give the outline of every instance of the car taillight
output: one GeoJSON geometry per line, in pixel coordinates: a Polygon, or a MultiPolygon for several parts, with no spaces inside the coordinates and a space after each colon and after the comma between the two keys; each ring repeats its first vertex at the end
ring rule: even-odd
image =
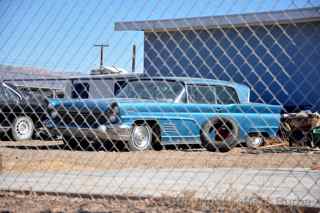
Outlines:
{"type": "Polygon", "coordinates": [[[112,123],[116,123],[118,120],[118,116],[114,115],[109,115],[109,117],[108,117],[110,122],[112,123]]]}

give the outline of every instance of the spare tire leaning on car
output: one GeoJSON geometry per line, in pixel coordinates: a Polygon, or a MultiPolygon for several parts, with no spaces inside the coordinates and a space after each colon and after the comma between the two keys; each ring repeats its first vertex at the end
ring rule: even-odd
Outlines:
{"type": "Polygon", "coordinates": [[[227,152],[229,151],[238,144],[239,140],[239,128],[237,124],[232,120],[231,119],[219,118],[212,118],[205,123],[202,128],[200,137],[202,146],[208,150],[208,151],[212,151],[227,152]],[[218,138],[219,140],[216,139],[218,138]]]}

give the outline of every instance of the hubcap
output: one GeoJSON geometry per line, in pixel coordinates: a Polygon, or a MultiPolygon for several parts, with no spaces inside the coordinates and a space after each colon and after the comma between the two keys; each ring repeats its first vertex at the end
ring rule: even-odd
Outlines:
{"type": "Polygon", "coordinates": [[[30,130],[30,126],[29,122],[25,121],[26,120],[22,120],[18,122],[16,126],[16,132],[20,135],[22,136],[28,134],[30,130]]]}
{"type": "Polygon", "coordinates": [[[249,138],[250,142],[253,147],[257,147],[261,145],[262,145],[263,141],[264,140],[260,137],[253,137],[249,138]]]}
{"type": "Polygon", "coordinates": [[[151,135],[150,137],[150,132],[148,128],[144,126],[137,126],[133,129],[132,138],[133,142],[136,147],[140,149],[144,149],[147,148],[150,143],[151,135]]]}

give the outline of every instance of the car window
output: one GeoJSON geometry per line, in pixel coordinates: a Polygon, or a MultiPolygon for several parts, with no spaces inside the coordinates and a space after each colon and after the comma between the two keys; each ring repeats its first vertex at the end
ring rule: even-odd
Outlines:
{"type": "Polygon", "coordinates": [[[2,100],[6,99],[6,96],[3,86],[0,86],[0,99],[2,100]]]}
{"type": "Polygon", "coordinates": [[[3,91],[4,91],[3,93],[5,96],[7,100],[19,100],[19,96],[11,90],[7,88],[3,87],[3,91]]]}
{"type": "Polygon", "coordinates": [[[228,104],[239,103],[238,95],[237,94],[234,88],[230,87],[222,86],[216,86],[216,90],[217,102],[219,104],[228,104]]]}
{"type": "Polygon", "coordinates": [[[173,81],[157,80],[133,80],[135,81],[130,81],[125,84],[122,90],[120,90],[116,97],[121,98],[129,98],[140,99],[155,100],[169,102],[173,102],[178,98],[182,91],[183,91],[184,87],[180,82],[173,81]]]}
{"type": "Polygon", "coordinates": [[[4,92],[3,86],[1,84],[0,89],[0,96],[4,96],[5,95],[4,92]]]}
{"type": "Polygon", "coordinates": [[[89,97],[89,91],[90,87],[89,83],[85,83],[87,82],[83,83],[74,83],[73,86],[71,98],[74,99],[88,99],[89,97]]]}
{"type": "Polygon", "coordinates": [[[115,95],[119,94],[122,89],[126,86],[128,82],[123,80],[121,81],[119,81],[115,82],[114,87],[114,95],[115,95]]]}
{"type": "Polygon", "coordinates": [[[192,103],[199,103],[214,104],[216,103],[215,92],[215,87],[213,86],[192,85],[191,85],[188,86],[188,90],[189,102],[192,103]]]}

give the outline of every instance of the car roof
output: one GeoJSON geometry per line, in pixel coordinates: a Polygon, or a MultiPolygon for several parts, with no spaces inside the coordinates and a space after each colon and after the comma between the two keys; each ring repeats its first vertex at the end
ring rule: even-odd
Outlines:
{"type": "MultiPolygon", "coordinates": [[[[244,84],[241,84],[239,83],[221,80],[213,79],[198,78],[182,77],[164,77],[158,76],[160,77],[154,77],[142,76],[137,79],[142,80],[168,80],[184,82],[186,84],[196,84],[215,85],[223,85],[235,87],[248,87],[244,84]]],[[[133,80],[135,79],[130,79],[133,80]]]]}

